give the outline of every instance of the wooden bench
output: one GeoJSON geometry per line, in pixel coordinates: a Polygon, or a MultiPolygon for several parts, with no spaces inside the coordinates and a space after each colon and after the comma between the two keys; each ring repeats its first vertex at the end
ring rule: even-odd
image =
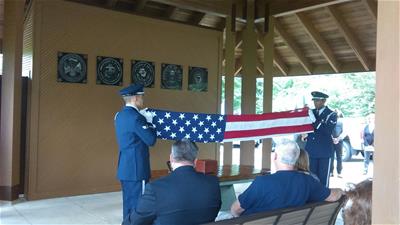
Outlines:
{"type": "Polygon", "coordinates": [[[311,203],[304,206],[277,210],[267,212],[263,212],[250,215],[243,216],[231,219],[219,221],[217,222],[207,223],[207,225],[266,225],[271,224],[275,225],[279,224],[286,225],[304,224],[317,225],[334,225],[339,211],[343,206],[346,200],[346,196],[342,196],[338,201],[332,202],[325,202],[311,203]]]}

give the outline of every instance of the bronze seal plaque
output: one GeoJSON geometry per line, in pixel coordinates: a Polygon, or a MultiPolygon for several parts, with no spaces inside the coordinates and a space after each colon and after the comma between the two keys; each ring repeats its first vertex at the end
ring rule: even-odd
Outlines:
{"type": "Polygon", "coordinates": [[[189,67],[189,73],[188,86],[188,90],[198,92],[206,92],[208,89],[208,71],[206,68],[196,67],[189,67]]]}
{"type": "Polygon", "coordinates": [[[139,83],[143,85],[145,87],[154,87],[155,73],[155,66],[153,62],[137,60],[132,60],[131,65],[131,79],[132,83],[139,83]]]}
{"type": "Polygon", "coordinates": [[[59,52],[58,55],[58,79],[56,79],[60,82],[77,83],[86,83],[87,81],[87,55],[74,53],[69,53],[59,52]]]}
{"type": "Polygon", "coordinates": [[[120,86],[122,85],[123,77],[123,59],[110,57],[98,56],[97,59],[97,84],[111,85],[120,86]]]}
{"type": "Polygon", "coordinates": [[[164,64],[163,62],[162,66],[161,77],[161,88],[168,89],[182,90],[182,67],[181,65],[171,64],[164,64]]]}

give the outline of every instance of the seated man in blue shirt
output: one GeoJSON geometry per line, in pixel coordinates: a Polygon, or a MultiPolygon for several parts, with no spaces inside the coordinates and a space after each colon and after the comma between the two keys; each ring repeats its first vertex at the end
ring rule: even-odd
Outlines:
{"type": "Polygon", "coordinates": [[[331,189],[327,188],[311,176],[296,170],[295,165],[300,153],[298,145],[293,141],[284,138],[281,143],[276,146],[273,160],[277,170],[277,172],[271,175],[266,175],[257,177],[248,188],[239,196],[237,201],[232,204],[231,211],[232,215],[236,216],[268,211],[282,208],[295,207],[305,205],[306,203],[322,201],[335,201],[339,199],[343,192],[341,189],[331,189]]]}
{"type": "Polygon", "coordinates": [[[214,221],[221,206],[221,201],[219,181],[217,177],[196,172],[194,168],[194,163],[198,153],[198,148],[195,143],[185,139],[175,142],[172,146],[170,157],[171,166],[173,170],[170,175],[151,182],[146,186],[144,194],[139,200],[136,209],[124,220],[123,225],[134,224],[143,224],[172,225],[170,224],[189,225],[200,224],[214,221]]]}

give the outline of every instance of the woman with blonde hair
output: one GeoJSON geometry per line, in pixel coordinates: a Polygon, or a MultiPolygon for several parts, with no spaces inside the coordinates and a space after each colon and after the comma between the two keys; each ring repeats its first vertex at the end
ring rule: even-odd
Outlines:
{"type": "Polygon", "coordinates": [[[307,151],[303,150],[305,149],[300,149],[300,154],[295,166],[297,169],[297,170],[310,175],[314,178],[319,181],[319,178],[314,174],[310,171],[309,158],[307,151]]]}

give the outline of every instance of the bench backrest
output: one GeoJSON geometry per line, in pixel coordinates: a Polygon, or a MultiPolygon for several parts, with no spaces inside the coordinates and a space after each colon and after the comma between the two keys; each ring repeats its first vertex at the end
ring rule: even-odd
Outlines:
{"type": "Polygon", "coordinates": [[[271,211],[267,212],[263,212],[250,215],[243,216],[236,218],[209,223],[207,225],[217,224],[222,225],[261,225],[259,224],[267,225],[271,224],[272,225],[306,225],[304,224],[315,225],[320,224],[333,225],[335,224],[336,218],[346,199],[343,195],[338,201],[332,202],[325,202],[311,203],[301,207],[289,208],[271,211]]]}

